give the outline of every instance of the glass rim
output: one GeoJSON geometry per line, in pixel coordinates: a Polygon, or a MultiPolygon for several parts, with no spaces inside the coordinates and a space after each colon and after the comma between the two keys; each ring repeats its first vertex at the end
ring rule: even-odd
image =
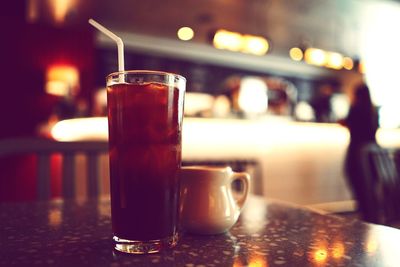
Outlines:
{"type": "Polygon", "coordinates": [[[106,76],[106,80],[113,77],[114,76],[118,76],[122,74],[137,74],[152,75],[150,74],[159,75],[164,75],[166,76],[171,75],[183,80],[186,82],[186,78],[183,76],[175,73],[162,71],[152,70],[124,70],[126,71],[121,71],[113,72],[109,74],[106,76]]]}

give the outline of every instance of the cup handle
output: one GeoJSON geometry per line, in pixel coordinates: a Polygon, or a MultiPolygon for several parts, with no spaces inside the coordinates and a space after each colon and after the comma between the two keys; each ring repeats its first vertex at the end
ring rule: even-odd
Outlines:
{"type": "Polygon", "coordinates": [[[231,176],[230,183],[231,184],[235,181],[239,179],[243,186],[242,192],[241,190],[240,195],[234,195],[235,200],[241,211],[245,203],[249,192],[250,176],[248,173],[242,172],[233,172],[231,176]]]}

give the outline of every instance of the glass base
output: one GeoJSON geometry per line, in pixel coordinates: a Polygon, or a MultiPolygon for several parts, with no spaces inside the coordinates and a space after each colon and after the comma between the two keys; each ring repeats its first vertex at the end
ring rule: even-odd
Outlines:
{"type": "Polygon", "coordinates": [[[131,240],[122,239],[116,236],[112,237],[115,243],[114,249],[118,251],[126,253],[135,254],[148,254],[160,252],[162,250],[173,247],[177,244],[179,236],[177,232],[173,236],[158,240],[141,241],[131,240]]]}

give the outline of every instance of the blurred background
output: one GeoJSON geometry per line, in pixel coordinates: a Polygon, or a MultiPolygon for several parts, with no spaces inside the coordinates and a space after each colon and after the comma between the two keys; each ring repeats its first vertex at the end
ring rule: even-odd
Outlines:
{"type": "MultiPolygon", "coordinates": [[[[252,0],[248,1],[204,0],[141,1],[131,0],[100,1],[60,0],[27,0],[23,1],[8,1],[2,4],[0,20],[1,37],[0,50],[2,81],[0,101],[0,138],[23,136],[37,136],[61,140],[79,140],[80,136],[71,124],[57,132],[51,131],[62,121],[77,118],[106,117],[105,75],[117,70],[117,50],[114,43],[87,24],[88,18],[93,18],[119,35],[125,42],[125,69],[151,69],[177,73],[187,77],[184,132],[184,160],[223,160],[227,153],[236,158],[254,159],[259,163],[255,175],[259,194],[302,204],[343,201],[352,200],[343,173],[343,163],[349,139],[348,129],[337,123],[346,118],[352,100],[354,87],[362,82],[367,83],[379,115],[380,128],[377,134],[379,145],[396,148],[400,146],[400,92],[397,69],[399,59],[400,36],[396,34],[396,26],[400,24],[400,2],[392,0],[252,0]]],[[[4,160],[1,165],[0,186],[19,189],[0,191],[0,200],[34,198],[31,188],[36,183],[21,169],[4,160]]],[[[107,138],[104,124],[92,126],[85,138],[107,138]]]]}

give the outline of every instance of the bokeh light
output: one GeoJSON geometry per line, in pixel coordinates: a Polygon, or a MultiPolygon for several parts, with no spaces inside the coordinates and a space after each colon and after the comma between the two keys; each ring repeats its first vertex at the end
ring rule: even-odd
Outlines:
{"type": "Polygon", "coordinates": [[[178,30],[177,35],[180,40],[187,41],[192,40],[194,36],[194,32],[192,28],[188,27],[182,27],[178,30]]]}
{"type": "Polygon", "coordinates": [[[294,47],[290,49],[289,54],[292,60],[297,61],[301,61],[303,58],[303,52],[300,48],[296,47],[294,47]]]}

